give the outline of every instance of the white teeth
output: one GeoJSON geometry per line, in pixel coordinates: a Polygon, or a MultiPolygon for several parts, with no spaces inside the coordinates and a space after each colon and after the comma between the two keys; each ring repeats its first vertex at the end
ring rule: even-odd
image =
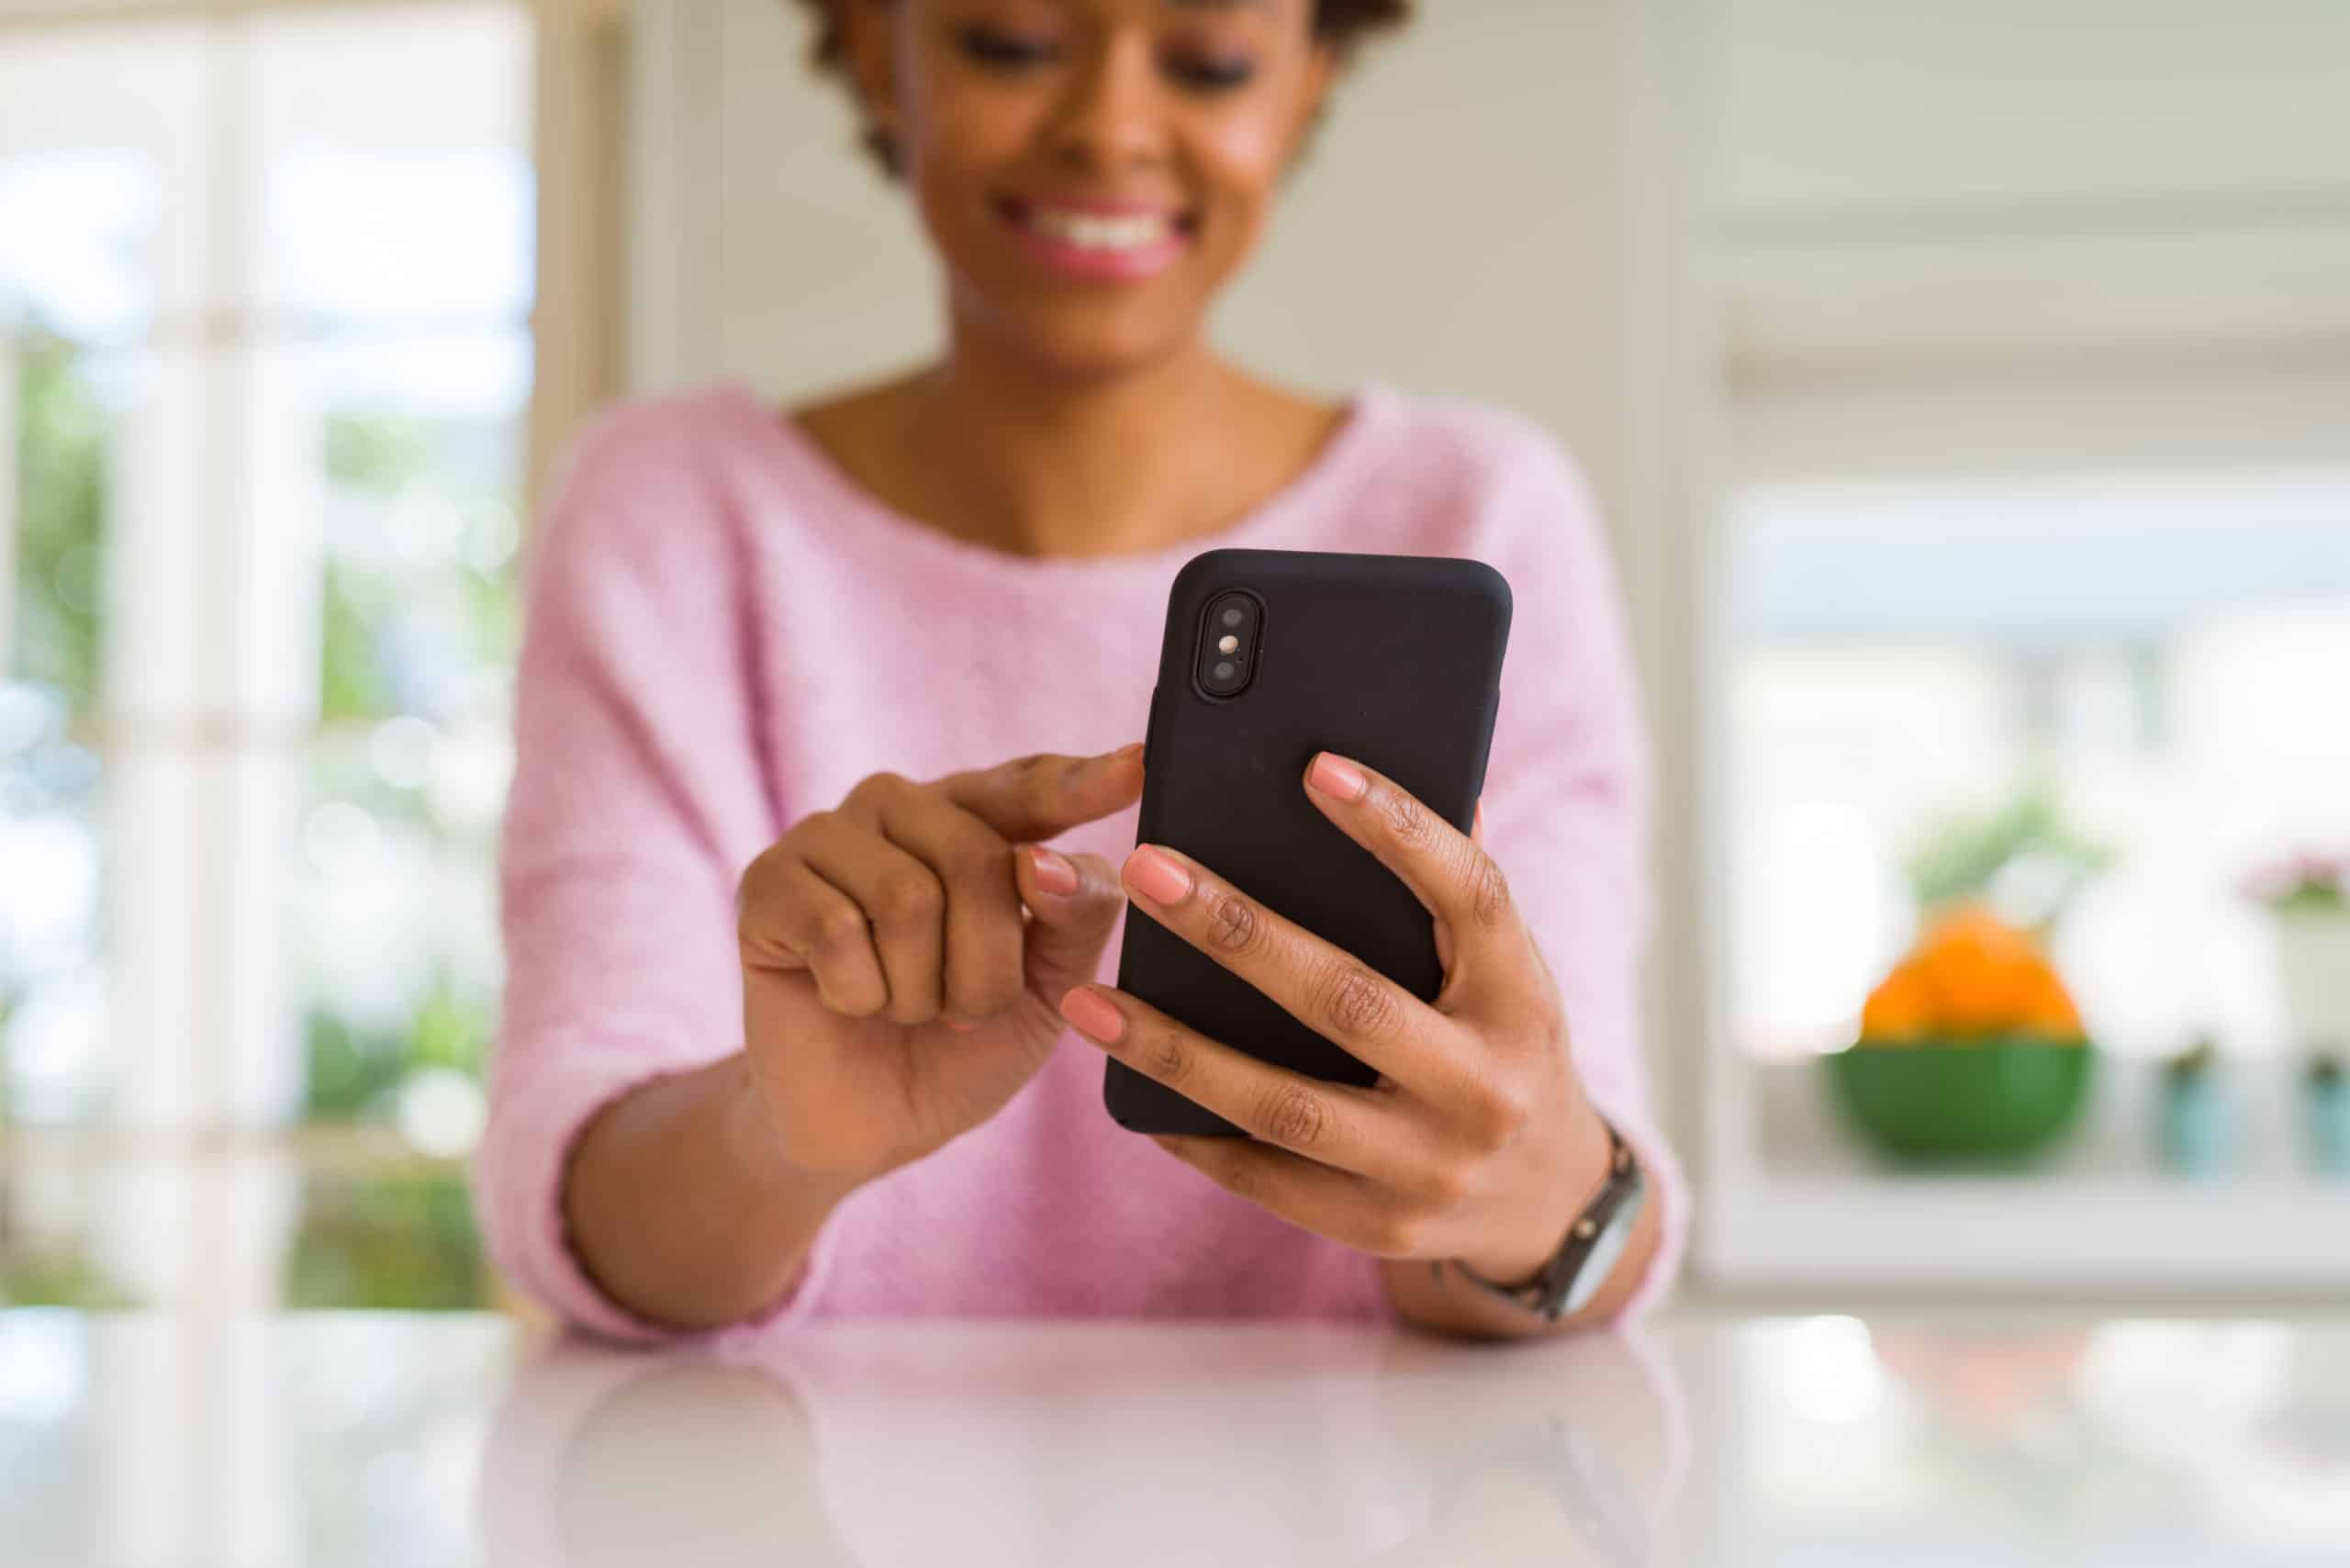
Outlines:
{"type": "Polygon", "coordinates": [[[1041,234],[1082,249],[1103,251],[1125,251],[1137,249],[1162,241],[1171,230],[1170,221],[1162,215],[1098,216],[1048,208],[1031,208],[1026,215],[1029,226],[1041,234]]]}

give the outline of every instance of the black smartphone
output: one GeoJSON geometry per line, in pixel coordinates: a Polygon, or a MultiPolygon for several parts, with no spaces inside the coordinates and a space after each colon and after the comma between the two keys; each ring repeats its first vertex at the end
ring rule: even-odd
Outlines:
{"type": "MultiPolygon", "coordinates": [[[[1272,911],[1300,924],[1428,1001],[1442,986],[1430,915],[1399,879],[1323,815],[1304,792],[1303,775],[1315,753],[1326,748],[1378,768],[1463,832],[1471,829],[1485,770],[1513,602],[1505,579],[1490,566],[1466,559],[1265,550],[1212,550],[1186,563],[1171,587],[1158,679],[1146,735],[1146,778],[1137,837],[1180,849],[1272,911]]],[[[1303,1074],[1368,1086],[1373,1071],[1140,911],[1128,912],[1117,985],[1215,1040],[1303,1074]]],[[[1246,1136],[1225,1119],[1114,1059],[1107,1064],[1104,1102],[1116,1123],[1138,1133],[1246,1136]]]]}

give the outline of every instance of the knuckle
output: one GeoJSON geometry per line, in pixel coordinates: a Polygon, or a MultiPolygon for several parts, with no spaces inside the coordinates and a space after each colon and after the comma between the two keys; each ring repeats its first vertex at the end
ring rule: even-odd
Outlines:
{"type": "Polygon", "coordinates": [[[844,902],[817,913],[812,923],[812,940],[817,948],[827,953],[837,954],[861,945],[867,939],[869,925],[863,912],[852,903],[844,902]]]}
{"type": "Polygon", "coordinates": [[[1507,917],[1511,902],[1506,879],[1497,861],[1481,848],[1472,846],[1465,880],[1471,916],[1479,926],[1489,929],[1499,924],[1507,917]]]}
{"type": "Polygon", "coordinates": [[[894,799],[913,786],[903,775],[885,769],[867,776],[853,786],[846,798],[847,801],[861,803],[876,802],[894,799]]]}
{"type": "Polygon", "coordinates": [[[944,892],[935,878],[924,872],[898,875],[886,882],[879,893],[878,923],[899,928],[922,925],[935,922],[944,911],[944,892]]]}
{"type": "Polygon", "coordinates": [[[745,868],[737,881],[735,906],[739,934],[746,938],[750,935],[753,916],[764,910],[770,899],[769,889],[774,878],[773,861],[774,848],[756,855],[745,868]]]}
{"type": "Polygon", "coordinates": [[[1366,1227],[1363,1249],[1383,1258],[1408,1259],[1420,1256],[1425,1250],[1430,1238],[1426,1222],[1413,1210],[1397,1208],[1388,1210],[1374,1217],[1366,1227]]]}
{"type": "Polygon", "coordinates": [[[1465,1169],[1458,1163],[1440,1159],[1424,1173],[1419,1184],[1419,1192],[1426,1212],[1449,1213],[1460,1208],[1472,1193],[1472,1184],[1465,1169]]]}
{"type": "Polygon", "coordinates": [[[1262,924],[1253,905],[1246,899],[1228,890],[1217,892],[1210,902],[1206,935],[1211,944],[1224,953],[1237,955],[1251,952],[1261,940],[1262,924]]]}
{"type": "Polygon", "coordinates": [[[1144,1066],[1148,1074],[1169,1086],[1184,1081],[1192,1075],[1195,1061],[1194,1054],[1178,1028],[1162,1025],[1149,1031],[1144,1046],[1144,1066]]]}
{"type": "Polygon", "coordinates": [[[1379,1037],[1392,1028],[1399,1012],[1387,984],[1358,963],[1333,964],[1323,984],[1320,1008],[1325,1020],[1339,1034],[1357,1038],[1379,1037]]]}
{"type": "Polygon", "coordinates": [[[1513,1078],[1496,1076],[1481,1083],[1468,1098],[1468,1129],[1472,1146],[1482,1153],[1496,1153],[1513,1144],[1524,1130],[1532,1114],[1531,1095],[1513,1078]]]}
{"type": "Polygon", "coordinates": [[[1403,789],[1391,787],[1379,790],[1379,811],[1388,834],[1393,841],[1405,848],[1416,848],[1427,845],[1434,834],[1434,818],[1422,802],[1403,789]]]}
{"type": "Polygon", "coordinates": [[[1326,1096],[1302,1082],[1288,1079],[1267,1092],[1259,1113],[1259,1125],[1272,1142],[1300,1152],[1320,1148],[1329,1136],[1331,1114],[1326,1096]]]}

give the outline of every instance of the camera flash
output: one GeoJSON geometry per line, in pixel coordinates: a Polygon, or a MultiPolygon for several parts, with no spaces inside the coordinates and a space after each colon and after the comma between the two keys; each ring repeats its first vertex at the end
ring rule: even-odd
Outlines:
{"type": "Polygon", "coordinates": [[[1216,645],[1219,652],[1225,655],[1230,655],[1237,649],[1239,640],[1235,634],[1227,633],[1220,638],[1216,645]]]}

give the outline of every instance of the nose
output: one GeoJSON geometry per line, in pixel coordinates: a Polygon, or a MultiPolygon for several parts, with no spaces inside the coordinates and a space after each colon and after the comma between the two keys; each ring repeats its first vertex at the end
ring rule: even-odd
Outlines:
{"type": "Polygon", "coordinates": [[[1071,167],[1085,173],[1107,172],[1164,158],[1169,140],[1168,106],[1147,35],[1123,29],[1104,39],[1071,76],[1050,128],[1060,160],[1071,167]]]}

